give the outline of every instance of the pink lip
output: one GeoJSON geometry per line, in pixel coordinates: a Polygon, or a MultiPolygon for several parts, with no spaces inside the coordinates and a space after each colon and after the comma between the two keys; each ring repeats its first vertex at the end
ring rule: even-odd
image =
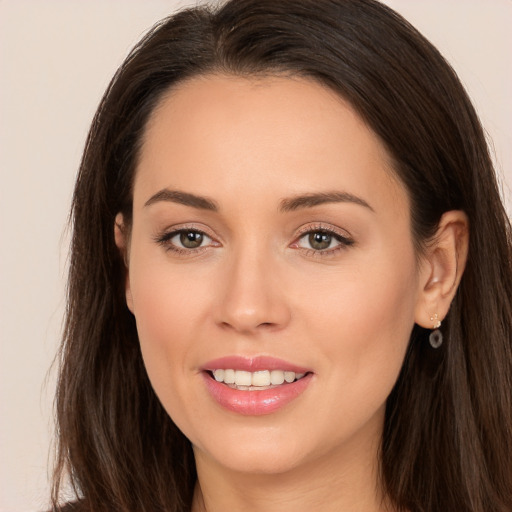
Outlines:
{"type": "Polygon", "coordinates": [[[245,358],[238,356],[231,356],[210,361],[204,365],[202,373],[206,387],[213,399],[225,409],[243,415],[261,415],[270,414],[284,407],[304,392],[311,382],[313,375],[309,370],[278,359],[264,356],[253,358],[245,358]],[[245,391],[234,389],[215,380],[209,372],[215,369],[233,369],[253,372],[257,371],[279,369],[285,371],[292,371],[296,373],[307,373],[306,376],[292,383],[286,383],[269,389],[258,391],[245,391]]]}

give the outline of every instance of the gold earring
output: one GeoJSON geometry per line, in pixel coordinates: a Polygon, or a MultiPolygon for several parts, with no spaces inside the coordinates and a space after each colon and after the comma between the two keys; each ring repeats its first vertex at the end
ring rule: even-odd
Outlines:
{"type": "Polygon", "coordinates": [[[436,312],[430,319],[433,324],[433,329],[437,329],[441,326],[441,322],[438,317],[438,315],[436,312]]]}

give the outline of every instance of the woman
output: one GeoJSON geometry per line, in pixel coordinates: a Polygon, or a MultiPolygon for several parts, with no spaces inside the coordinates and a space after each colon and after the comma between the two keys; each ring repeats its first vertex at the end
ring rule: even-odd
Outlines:
{"type": "Polygon", "coordinates": [[[500,200],[482,129],[458,78],[436,50],[397,14],[374,0],[234,0],[217,9],[188,9],[162,22],[140,42],[114,77],[93,121],[75,190],[68,312],[57,401],[60,441],[54,488],[54,508],[58,510],[60,484],[67,472],[78,496],[78,510],[232,510],[503,511],[512,509],[511,316],[512,283],[510,225],[500,200]]]}

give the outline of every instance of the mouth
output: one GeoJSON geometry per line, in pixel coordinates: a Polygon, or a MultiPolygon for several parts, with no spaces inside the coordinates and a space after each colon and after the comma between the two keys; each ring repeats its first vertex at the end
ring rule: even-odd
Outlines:
{"type": "Polygon", "coordinates": [[[223,368],[207,371],[213,379],[218,382],[226,385],[232,389],[243,391],[261,391],[275,388],[282,385],[291,384],[305,377],[309,372],[302,373],[277,369],[271,370],[261,370],[253,372],[236,369],[224,369],[223,368]]]}
{"type": "Polygon", "coordinates": [[[268,357],[245,358],[234,356],[212,361],[203,367],[202,372],[207,390],[214,401],[223,408],[238,414],[255,416],[273,413],[293,402],[304,393],[311,383],[314,375],[311,370],[294,365],[279,359],[268,357]]]}

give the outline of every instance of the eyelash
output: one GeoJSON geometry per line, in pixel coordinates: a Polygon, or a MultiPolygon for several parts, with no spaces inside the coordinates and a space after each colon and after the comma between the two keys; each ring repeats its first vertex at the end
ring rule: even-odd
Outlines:
{"type": "MultiPolygon", "coordinates": [[[[331,256],[354,245],[355,241],[351,238],[343,235],[329,226],[319,224],[317,225],[304,227],[299,230],[299,235],[291,245],[292,248],[304,251],[306,256],[323,257],[331,256]],[[335,239],[339,244],[332,248],[320,249],[307,248],[299,246],[299,242],[306,237],[315,233],[319,233],[328,235],[335,239]]],[[[171,251],[179,255],[190,256],[197,254],[206,250],[211,246],[217,247],[221,245],[214,238],[203,230],[193,227],[188,227],[184,226],[164,233],[155,237],[155,242],[163,246],[167,251],[171,251]],[[208,245],[202,245],[196,248],[188,248],[180,247],[171,242],[174,237],[188,233],[192,233],[211,239],[208,245]]]]}
{"type": "Polygon", "coordinates": [[[204,251],[213,243],[214,246],[219,246],[220,244],[214,240],[212,236],[200,229],[193,227],[188,227],[184,226],[164,233],[154,238],[156,242],[164,247],[166,251],[171,251],[179,255],[190,256],[204,251]],[[186,234],[189,233],[194,233],[206,237],[211,240],[210,244],[203,246],[202,245],[196,248],[188,248],[180,247],[172,243],[171,240],[175,237],[181,234],[186,234]]]}
{"type": "Polygon", "coordinates": [[[351,238],[328,226],[322,224],[318,224],[313,226],[310,225],[302,228],[299,231],[299,235],[293,243],[294,248],[304,250],[306,255],[310,257],[327,257],[335,255],[339,252],[347,249],[355,244],[355,241],[351,238]],[[301,240],[314,233],[319,233],[328,235],[335,239],[338,243],[335,247],[322,250],[310,248],[310,249],[305,248],[298,245],[301,240]]]}

